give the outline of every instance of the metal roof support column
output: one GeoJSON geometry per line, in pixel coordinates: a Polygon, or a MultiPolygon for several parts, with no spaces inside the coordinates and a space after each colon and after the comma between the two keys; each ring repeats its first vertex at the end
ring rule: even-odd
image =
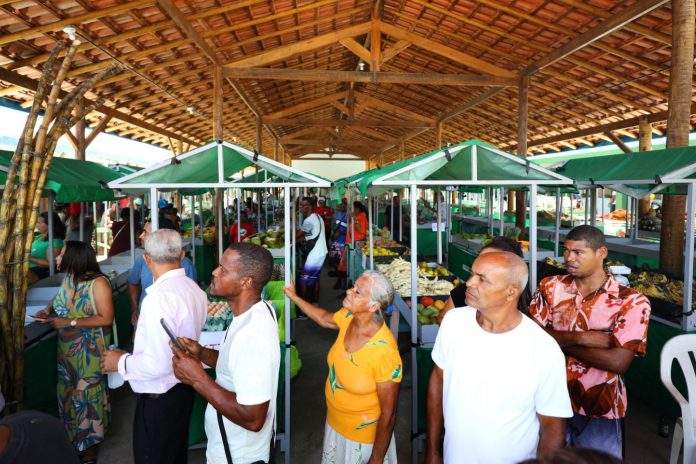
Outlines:
{"type": "Polygon", "coordinates": [[[597,188],[593,188],[592,190],[591,188],[592,194],[590,206],[590,225],[594,227],[596,227],[596,215],[597,207],[596,209],[597,201],[597,188]]]}
{"type": "Polygon", "coordinates": [[[441,225],[443,220],[440,209],[441,203],[442,202],[441,197],[442,196],[441,191],[436,191],[436,219],[437,223],[436,228],[437,237],[436,235],[437,251],[437,263],[442,265],[442,230],[441,225]]]}
{"type": "Polygon", "coordinates": [[[418,385],[417,378],[418,373],[416,347],[418,342],[417,335],[417,305],[418,301],[417,296],[418,272],[417,243],[417,189],[416,185],[410,185],[410,237],[411,259],[411,358],[412,367],[411,369],[412,375],[412,418],[411,422],[412,428],[412,436],[411,447],[412,463],[418,462],[418,393],[417,389],[418,385]]]}
{"type": "Polygon", "coordinates": [[[191,214],[192,233],[191,236],[191,250],[192,262],[195,270],[196,264],[196,242],[195,229],[196,225],[195,216],[195,198],[192,194],[190,198],[191,214]]]}
{"type": "Polygon", "coordinates": [[[536,290],[537,284],[537,193],[538,187],[535,183],[530,186],[530,209],[529,242],[529,287],[532,294],[536,290]]]}
{"type": "Polygon", "coordinates": [[[158,207],[157,188],[151,186],[150,191],[151,227],[151,231],[154,232],[159,228],[158,207]]]}
{"type": "Polygon", "coordinates": [[[499,211],[500,215],[499,222],[499,228],[500,232],[499,235],[502,236],[504,235],[504,226],[505,228],[504,220],[505,206],[505,202],[504,198],[505,188],[501,187],[499,190],[499,211]]]}
{"type": "Polygon", "coordinates": [[[687,330],[693,330],[696,326],[696,314],[690,313],[692,308],[693,294],[694,248],[695,243],[694,236],[694,228],[696,209],[696,187],[694,183],[689,183],[687,193],[686,227],[689,232],[686,234],[684,272],[684,288],[683,313],[688,315],[683,316],[682,321],[682,329],[687,330]]]}
{"type": "Polygon", "coordinates": [[[398,216],[399,226],[399,234],[398,241],[402,243],[403,237],[403,207],[401,199],[403,191],[403,189],[398,190],[399,196],[398,202],[399,204],[398,216]]]}
{"type": "Polygon", "coordinates": [[[368,222],[369,244],[369,266],[372,271],[374,268],[374,245],[373,226],[374,216],[373,214],[374,210],[373,206],[374,198],[370,195],[368,195],[368,222]]]}
{"type": "Polygon", "coordinates": [[[134,221],[135,217],[134,204],[134,199],[131,195],[129,198],[129,227],[130,249],[130,260],[131,268],[134,264],[135,260],[135,226],[134,221]]]}
{"type": "Polygon", "coordinates": [[[560,230],[562,210],[562,195],[560,191],[560,188],[556,188],[556,216],[555,220],[554,243],[554,257],[559,257],[560,241],[560,230]]]}
{"type": "MultiPolygon", "coordinates": [[[[284,395],[284,453],[285,451],[284,462],[287,464],[290,460],[291,406],[291,393],[290,370],[291,366],[290,357],[290,351],[292,343],[291,328],[291,307],[290,300],[286,294],[284,297],[284,318],[283,322],[285,329],[285,365],[284,382],[285,386],[284,395]]],[[[291,214],[290,210],[291,198],[289,185],[283,188],[284,194],[284,279],[286,287],[292,283],[291,254],[295,252],[291,245],[291,234],[294,238],[295,233],[291,226],[291,214]]]]}

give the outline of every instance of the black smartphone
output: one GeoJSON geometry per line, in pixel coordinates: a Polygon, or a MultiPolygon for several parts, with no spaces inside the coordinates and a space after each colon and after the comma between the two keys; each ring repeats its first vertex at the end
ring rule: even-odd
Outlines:
{"type": "Polygon", "coordinates": [[[162,319],[161,317],[160,322],[163,328],[168,335],[172,343],[180,350],[186,352],[185,348],[184,348],[178,340],[178,339],[170,328],[165,321],[163,317],[162,319]]]}

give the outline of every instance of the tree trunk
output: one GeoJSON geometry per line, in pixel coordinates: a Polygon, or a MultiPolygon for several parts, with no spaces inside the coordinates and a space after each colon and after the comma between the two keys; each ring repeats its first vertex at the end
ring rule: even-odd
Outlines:
{"type": "MultiPolygon", "coordinates": [[[[518,91],[518,113],[517,152],[518,156],[527,157],[528,107],[529,76],[524,76],[520,79],[518,91]]],[[[526,192],[522,191],[516,191],[516,226],[520,229],[524,231],[526,214],[526,204],[525,197],[526,192]]]]}
{"type": "MultiPolygon", "coordinates": [[[[694,59],[695,8],[693,0],[672,0],[672,59],[670,75],[670,90],[668,104],[667,148],[687,146],[690,127],[690,110],[692,94],[692,79],[694,59]]],[[[682,195],[664,195],[662,207],[662,223],[660,249],[660,269],[678,277],[683,275],[686,197],[682,195]]],[[[693,234],[693,230],[687,232],[693,234]]]]}
{"type": "MultiPolygon", "coordinates": [[[[652,151],[652,132],[651,123],[644,117],[639,118],[639,151],[652,151]]],[[[650,213],[651,207],[651,203],[650,196],[647,195],[639,200],[638,214],[640,218],[646,216],[650,213]]]]}
{"type": "Polygon", "coordinates": [[[513,190],[508,190],[507,201],[507,211],[510,212],[514,212],[516,211],[515,206],[516,192],[513,190]]]}

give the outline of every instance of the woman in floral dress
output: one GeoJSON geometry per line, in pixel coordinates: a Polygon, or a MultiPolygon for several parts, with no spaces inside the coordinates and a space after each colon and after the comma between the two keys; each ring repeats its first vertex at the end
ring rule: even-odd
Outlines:
{"type": "Polygon", "coordinates": [[[58,364],[58,383],[57,387],[58,409],[69,436],[84,463],[96,462],[98,444],[102,442],[109,422],[110,410],[107,395],[105,378],[100,369],[100,354],[108,347],[114,313],[110,281],[100,272],[95,253],[88,243],[67,240],[57,260],[59,268],[66,273],[61,288],[43,315],[58,332],[57,360],[58,364]]]}

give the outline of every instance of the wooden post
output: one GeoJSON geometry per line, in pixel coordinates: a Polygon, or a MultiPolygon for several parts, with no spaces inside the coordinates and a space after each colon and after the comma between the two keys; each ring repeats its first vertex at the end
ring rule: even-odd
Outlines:
{"type": "Polygon", "coordinates": [[[255,148],[258,153],[261,154],[262,150],[262,122],[261,117],[257,115],[256,118],[256,133],[255,148]]]}
{"type": "Polygon", "coordinates": [[[213,66],[213,125],[214,139],[219,140],[223,140],[223,123],[222,119],[223,109],[222,74],[222,70],[221,66],[213,66]]]}
{"type": "Polygon", "coordinates": [[[442,141],[442,121],[438,121],[436,127],[436,148],[440,148],[443,146],[442,141]]]}
{"type": "MultiPolygon", "coordinates": [[[[640,117],[639,122],[639,151],[648,151],[652,150],[652,129],[651,124],[646,117],[640,117]]],[[[649,195],[647,195],[639,200],[639,217],[649,215],[651,203],[649,195]]]]}
{"type": "MultiPolygon", "coordinates": [[[[84,161],[86,160],[86,138],[85,136],[86,122],[84,117],[79,119],[75,126],[75,137],[77,141],[76,154],[76,159],[84,161]]],[[[83,112],[84,108],[84,104],[81,99],[76,110],[78,114],[83,112]]]]}
{"type": "Polygon", "coordinates": [[[370,40],[370,55],[371,63],[370,67],[373,72],[380,72],[381,52],[381,32],[379,26],[379,21],[373,19],[372,24],[370,40]]]}
{"type": "MultiPolygon", "coordinates": [[[[672,52],[668,106],[667,137],[667,148],[687,146],[690,127],[690,112],[694,58],[695,9],[694,0],[672,0],[672,52]]],[[[682,195],[664,195],[662,207],[662,223],[660,247],[660,269],[677,277],[683,275],[684,239],[686,197],[682,195]]],[[[688,234],[694,234],[691,229],[688,234]]]]}
{"type": "Polygon", "coordinates": [[[512,212],[516,211],[515,206],[516,192],[513,190],[508,190],[507,193],[507,211],[512,212]]]}
{"type": "MultiPolygon", "coordinates": [[[[528,110],[528,100],[529,78],[527,75],[520,78],[518,94],[518,129],[517,152],[518,156],[527,157],[528,110]]],[[[516,226],[524,231],[526,215],[525,191],[516,191],[516,226]]]]}

